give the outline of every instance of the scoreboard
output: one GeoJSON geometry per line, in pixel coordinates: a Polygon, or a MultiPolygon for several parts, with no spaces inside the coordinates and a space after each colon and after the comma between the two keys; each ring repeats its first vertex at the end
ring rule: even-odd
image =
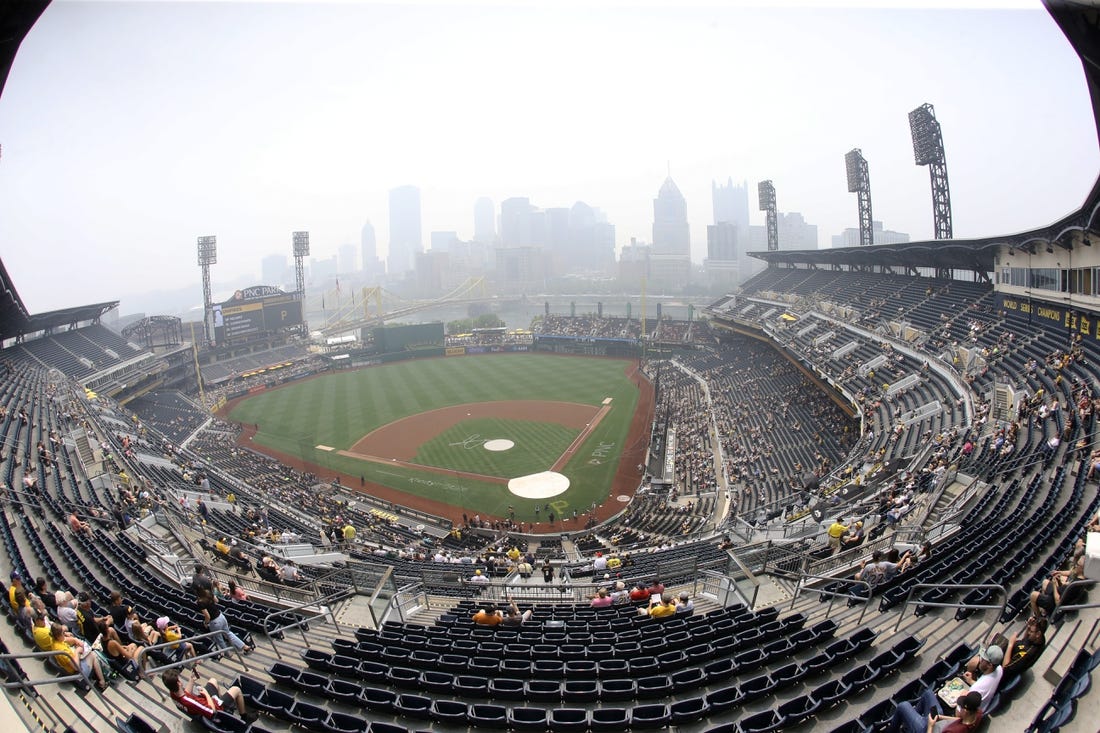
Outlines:
{"type": "Polygon", "coordinates": [[[269,286],[255,286],[237,292],[230,300],[213,306],[213,313],[215,340],[218,345],[229,344],[244,341],[264,333],[277,331],[300,325],[302,321],[302,303],[294,295],[269,286]]]}

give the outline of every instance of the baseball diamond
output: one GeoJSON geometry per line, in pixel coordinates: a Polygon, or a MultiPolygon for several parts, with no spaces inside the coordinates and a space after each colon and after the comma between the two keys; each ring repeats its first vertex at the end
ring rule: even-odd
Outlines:
{"type": "Polygon", "coordinates": [[[638,485],[652,418],[652,387],[632,360],[533,354],[492,354],[407,361],[353,371],[326,373],[229,403],[221,413],[245,426],[240,443],[319,476],[323,480],[338,478],[345,486],[456,520],[464,513],[504,517],[511,506],[518,520],[548,524],[548,516],[597,506],[597,516],[608,516],[622,506],[608,497],[633,493],[638,485]]]}

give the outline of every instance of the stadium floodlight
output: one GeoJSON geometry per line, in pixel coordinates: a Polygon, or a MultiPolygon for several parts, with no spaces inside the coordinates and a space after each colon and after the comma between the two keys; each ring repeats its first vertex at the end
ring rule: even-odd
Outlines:
{"type": "Polygon", "coordinates": [[[859,221],[860,245],[865,246],[873,244],[873,227],[868,164],[860,149],[856,148],[848,152],[845,157],[848,191],[857,193],[859,221]]]}
{"type": "Polygon", "coordinates": [[[929,167],[932,191],[935,239],[952,239],[952,220],[950,196],[941,127],[935,116],[934,107],[930,104],[926,103],[908,113],[916,165],[929,167]]]}
{"type": "Polygon", "coordinates": [[[217,263],[217,247],[216,236],[202,236],[197,238],[198,265],[202,266],[206,266],[217,263]]]}
{"type": "Polygon", "coordinates": [[[297,231],[292,234],[293,248],[293,253],[294,257],[304,257],[310,255],[309,231],[297,231]]]}
{"type": "Polygon", "coordinates": [[[767,251],[775,251],[779,250],[778,241],[777,208],[775,188],[771,180],[765,180],[758,183],[758,191],[759,209],[766,212],[767,251]]]}

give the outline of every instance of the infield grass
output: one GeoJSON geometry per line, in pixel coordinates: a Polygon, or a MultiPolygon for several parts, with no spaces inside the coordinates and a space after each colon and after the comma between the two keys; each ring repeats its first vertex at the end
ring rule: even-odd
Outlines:
{"type": "MultiPolygon", "coordinates": [[[[514,506],[517,520],[545,520],[548,509],[536,516],[534,507],[547,501],[524,500],[511,494],[504,485],[380,464],[317,449],[318,444],[345,451],[366,434],[400,418],[446,406],[501,400],[539,400],[573,402],[597,406],[610,396],[612,408],[561,472],[571,480],[570,490],[548,502],[559,518],[605,499],[637,404],[638,392],[625,373],[630,361],[540,354],[493,354],[417,360],[330,374],[290,384],[243,400],[230,412],[230,419],[259,426],[253,443],[292,455],[342,474],[346,485],[357,486],[359,477],[408,493],[427,497],[476,513],[506,517],[508,506],[514,506]]],[[[527,421],[478,419],[462,422],[419,447],[416,463],[507,478],[547,470],[578,433],[556,424],[527,421]],[[508,438],[524,449],[497,453],[452,446],[475,434],[487,438],[508,438]]]]}

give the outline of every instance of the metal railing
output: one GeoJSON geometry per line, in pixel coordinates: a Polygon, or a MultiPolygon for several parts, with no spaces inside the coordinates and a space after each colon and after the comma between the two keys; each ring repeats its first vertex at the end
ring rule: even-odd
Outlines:
{"type": "Polygon", "coordinates": [[[348,594],[346,591],[339,591],[329,596],[318,598],[306,603],[272,612],[263,618],[261,624],[265,635],[270,643],[278,658],[283,659],[277,642],[285,631],[297,628],[302,635],[303,642],[308,647],[308,639],[305,632],[310,622],[320,618],[328,617],[339,632],[339,624],[329,604],[346,598],[348,594]],[[318,611],[308,618],[300,618],[281,625],[271,625],[274,619],[298,613],[312,606],[319,606],[318,611]]]}
{"type": "Polygon", "coordinates": [[[753,584],[753,591],[751,599],[743,593],[735,580],[729,576],[707,570],[702,571],[698,580],[700,594],[713,595],[720,605],[725,607],[738,603],[743,603],[748,608],[755,608],[760,586],[759,580],[746,568],[742,568],[746,578],[753,584]]]}
{"type": "Polygon", "coordinates": [[[197,654],[193,657],[184,658],[161,665],[148,667],[145,666],[145,657],[152,651],[164,649],[176,650],[186,644],[199,640],[216,637],[224,637],[224,631],[211,631],[169,642],[164,642],[154,645],[140,647],[135,658],[139,675],[143,678],[147,678],[154,673],[177,667],[196,664],[203,659],[218,657],[224,653],[235,653],[245,669],[249,669],[247,662],[241,652],[230,645],[228,649],[214,647],[211,651],[203,654],[197,654]]]}
{"type": "MultiPolygon", "coordinates": [[[[1061,616],[1066,612],[1094,608],[1100,608],[1100,602],[1084,603],[1065,605],[1059,605],[1051,612],[1051,623],[1057,623],[1061,621],[1061,616]]],[[[1071,589],[1076,587],[1081,588],[1091,587],[1100,581],[1095,579],[1079,579],[1071,582],[1062,589],[1061,594],[1064,595],[1071,589]]]]}
{"type": "Polygon", "coordinates": [[[826,618],[830,617],[833,605],[837,597],[851,598],[850,593],[834,591],[823,588],[816,588],[805,584],[806,579],[823,580],[841,583],[849,586],[866,587],[867,591],[866,598],[869,602],[863,604],[858,623],[861,627],[871,597],[873,593],[873,588],[869,582],[850,578],[840,578],[802,573],[796,585],[795,591],[792,595],[791,609],[793,609],[800,593],[804,591],[829,596],[829,602],[826,612],[826,618]]]}
{"type": "Polygon", "coordinates": [[[895,633],[900,627],[900,623],[911,603],[918,605],[930,607],[965,609],[999,609],[1000,613],[990,624],[990,631],[1007,606],[1008,596],[1005,586],[997,584],[956,584],[929,583],[925,584],[917,584],[910,588],[905,601],[901,608],[895,628],[895,633]],[[913,600],[914,594],[921,590],[933,588],[942,589],[969,590],[991,590],[1000,592],[1002,600],[1000,604],[979,604],[963,602],[930,602],[919,599],[913,600]]]}
{"type": "Polygon", "coordinates": [[[51,660],[59,655],[59,651],[49,651],[27,652],[0,654],[0,664],[4,664],[13,672],[12,677],[15,679],[8,679],[0,682],[0,687],[7,689],[21,689],[36,695],[35,686],[57,684],[67,682],[89,683],[82,673],[66,674],[39,679],[31,679],[20,673],[23,669],[16,660],[28,658],[37,658],[45,660],[51,660]]]}

